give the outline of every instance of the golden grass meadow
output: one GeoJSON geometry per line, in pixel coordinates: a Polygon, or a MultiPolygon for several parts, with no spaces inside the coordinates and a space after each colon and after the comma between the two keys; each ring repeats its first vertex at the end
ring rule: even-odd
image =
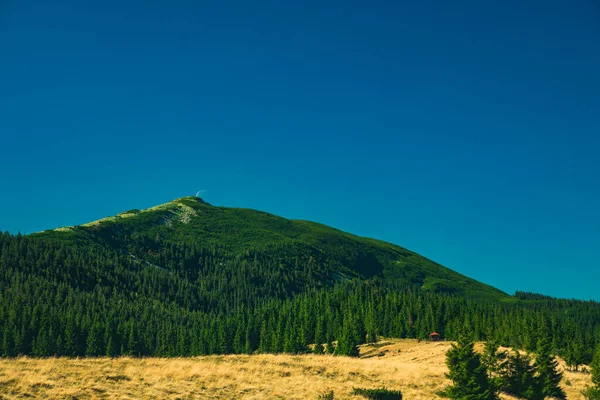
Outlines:
{"type": "MultiPolygon", "coordinates": [[[[0,359],[0,399],[235,399],[318,399],[321,394],[333,390],[336,399],[360,399],[351,393],[354,387],[400,389],[406,399],[431,399],[440,398],[434,394],[450,383],[446,378],[445,353],[452,346],[450,342],[419,343],[415,340],[382,340],[377,344],[361,346],[361,358],[308,355],[235,355],[186,358],[94,358],[78,359],[58,358],[36,359],[28,358],[0,359]]],[[[562,384],[569,399],[584,399],[580,392],[591,382],[589,374],[565,371],[562,384]]],[[[512,399],[508,395],[502,399],[512,399]]]]}

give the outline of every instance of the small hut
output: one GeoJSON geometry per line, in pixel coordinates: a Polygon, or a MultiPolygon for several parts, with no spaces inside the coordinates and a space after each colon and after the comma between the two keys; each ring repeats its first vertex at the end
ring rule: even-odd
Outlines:
{"type": "Polygon", "coordinates": [[[435,332],[433,332],[429,335],[430,337],[430,341],[438,341],[440,340],[440,336],[439,333],[435,332]]]}

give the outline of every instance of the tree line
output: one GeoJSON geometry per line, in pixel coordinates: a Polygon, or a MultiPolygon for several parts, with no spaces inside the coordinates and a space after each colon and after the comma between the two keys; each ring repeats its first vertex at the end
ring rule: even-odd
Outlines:
{"type": "Polygon", "coordinates": [[[402,338],[426,338],[433,330],[452,340],[469,331],[475,340],[493,340],[503,345],[535,351],[542,339],[547,340],[552,351],[564,357],[574,369],[592,359],[591,351],[600,341],[600,307],[599,303],[545,298],[505,303],[469,299],[449,294],[425,291],[375,277],[366,280],[331,275],[336,266],[314,260],[311,254],[293,253],[268,255],[259,249],[233,254],[222,248],[194,243],[180,243],[140,236],[124,252],[93,244],[67,244],[56,239],[0,234],[0,356],[23,356],[184,356],[209,354],[330,352],[341,355],[356,355],[358,344],[376,340],[380,336],[402,338]]]}

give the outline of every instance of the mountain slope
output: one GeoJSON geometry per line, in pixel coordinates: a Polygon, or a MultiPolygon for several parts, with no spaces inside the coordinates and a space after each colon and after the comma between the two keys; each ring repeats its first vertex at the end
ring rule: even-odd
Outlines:
{"type": "Polygon", "coordinates": [[[414,286],[426,290],[455,294],[463,296],[496,300],[511,300],[510,296],[494,288],[460,274],[399,246],[372,239],[360,237],[314,222],[290,220],[256,210],[235,208],[215,207],[196,197],[185,197],[145,210],[131,210],[118,215],[75,227],[60,228],[38,234],[36,236],[85,245],[92,244],[111,248],[166,270],[171,269],[166,265],[161,265],[160,253],[168,243],[185,243],[226,253],[228,258],[249,258],[251,253],[267,259],[279,260],[283,268],[296,268],[311,269],[315,276],[326,282],[355,278],[365,279],[377,277],[405,286],[414,286]]]}
{"type": "Polygon", "coordinates": [[[450,270],[404,248],[376,240],[358,237],[320,224],[289,220],[254,210],[214,207],[197,198],[186,197],[142,211],[134,210],[76,227],[67,227],[25,236],[0,233],[0,356],[110,356],[129,355],[158,357],[242,353],[306,353],[312,348],[333,350],[340,355],[355,355],[358,344],[375,341],[377,337],[426,338],[433,331],[450,340],[467,333],[476,339],[494,338],[504,345],[534,350],[540,332],[548,332],[557,349],[575,364],[591,359],[590,350],[600,342],[600,307],[598,303],[554,299],[528,293],[513,297],[450,270]]]}

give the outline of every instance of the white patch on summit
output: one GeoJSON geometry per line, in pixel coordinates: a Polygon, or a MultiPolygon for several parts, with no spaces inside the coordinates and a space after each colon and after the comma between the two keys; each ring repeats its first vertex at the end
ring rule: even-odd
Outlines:
{"type": "MultiPolygon", "coordinates": [[[[117,215],[104,218],[80,225],[86,227],[95,227],[100,225],[105,222],[114,222],[126,218],[131,218],[142,213],[165,210],[169,212],[169,215],[163,217],[163,223],[171,228],[174,222],[179,222],[187,224],[191,221],[192,217],[196,216],[198,213],[195,209],[181,202],[181,198],[173,201],[146,209],[140,211],[134,210],[136,212],[124,212],[117,215]]],[[[63,232],[73,230],[73,227],[69,226],[67,227],[57,228],[53,230],[55,231],[63,232]]]]}
{"type": "Polygon", "coordinates": [[[61,227],[54,229],[54,231],[63,232],[67,232],[73,230],[73,228],[72,226],[68,226],[66,227],[61,227]]]}
{"type": "Polygon", "coordinates": [[[125,212],[125,213],[118,214],[117,216],[113,216],[104,218],[84,224],[80,225],[85,227],[96,226],[100,225],[100,223],[110,221],[116,221],[122,218],[130,218],[138,214],[136,213],[129,213],[125,212]]]}
{"type": "Polygon", "coordinates": [[[168,211],[174,216],[165,218],[165,224],[171,228],[173,221],[178,221],[187,224],[190,222],[192,217],[197,215],[197,212],[193,208],[182,203],[177,203],[177,208],[168,211]]]}

